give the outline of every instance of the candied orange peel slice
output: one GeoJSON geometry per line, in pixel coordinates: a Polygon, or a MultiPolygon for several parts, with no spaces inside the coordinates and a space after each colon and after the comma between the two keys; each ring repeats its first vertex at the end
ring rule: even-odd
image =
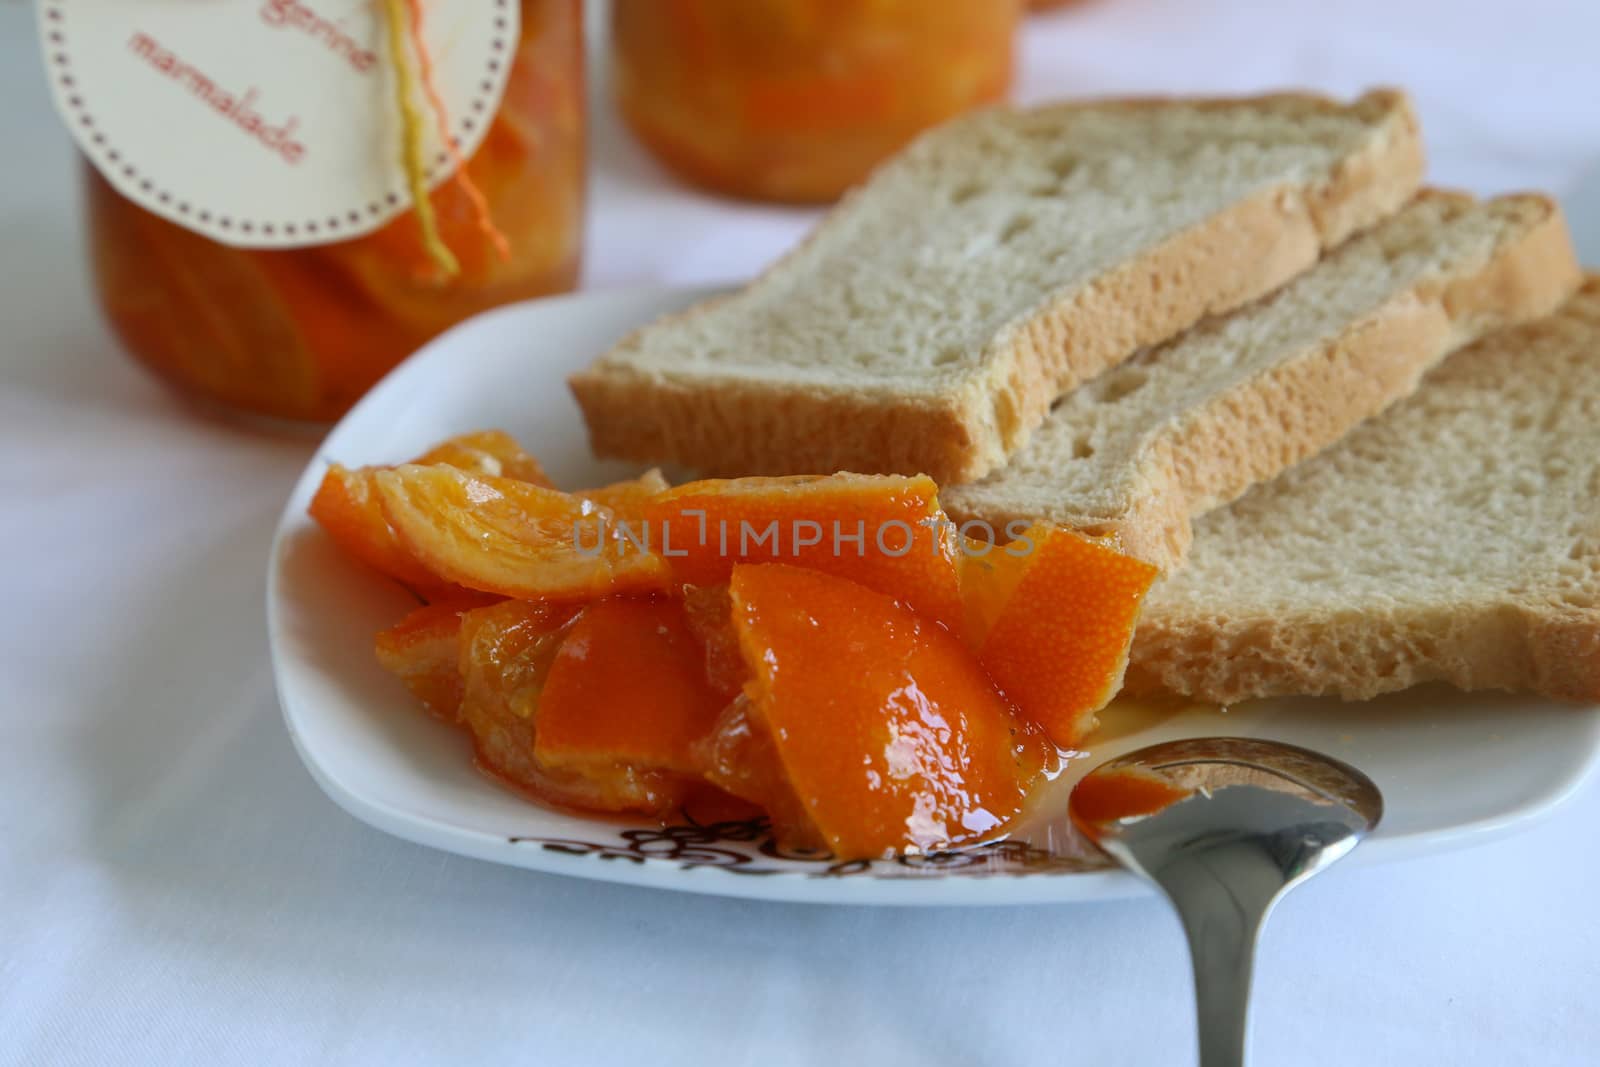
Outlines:
{"type": "Polygon", "coordinates": [[[728,703],[740,695],[749,676],[732,622],[732,603],[728,586],[724,583],[706,586],[685,585],[679,589],[688,627],[702,649],[705,676],[712,689],[728,703]]]}
{"type": "Polygon", "coordinates": [[[409,553],[431,572],[462,586],[512,597],[575,600],[621,593],[663,591],[669,583],[669,574],[660,556],[635,551],[619,541],[605,509],[582,498],[512,479],[471,474],[449,466],[406,465],[371,475],[385,518],[409,553]]]}
{"type": "Polygon", "coordinates": [[[459,725],[463,686],[459,662],[459,645],[463,614],[487,605],[493,599],[485,595],[458,595],[417,608],[395,625],[378,633],[374,641],[376,657],[384,668],[397,677],[430,714],[450,724],[459,725]]]}
{"type": "Polygon", "coordinates": [[[578,770],[606,769],[619,763],[691,775],[699,772],[690,748],[710,731],[724,703],[707,683],[698,646],[689,629],[681,604],[671,600],[612,599],[596,603],[583,610],[556,654],[540,701],[535,755],[545,766],[578,770]]]}
{"type": "Polygon", "coordinates": [[[939,507],[936,485],[930,478],[845,474],[826,476],[758,477],[688,482],[656,497],[644,509],[649,528],[678,581],[700,585],[727,582],[736,563],[779,562],[840,576],[905,602],[922,615],[954,627],[960,624],[961,610],[955,534],[939,507]]]}
{"type": "Polygon", "coordinates": [[[1032,783],[1043,773],[1048,757],[1041,733],[1015,716],[959,637],[889,597],[844,578],[781,564],[736,566],[731,577],[734,622],[752,682],[746,687],[755,713],[769,730],[785,775],[804,809],[837,856],[855,858],[951,848],[996,836],[1020,813],[1032,783]]]}
{"type": "Polygon", "coordinates": [[[462,720],[472,737],[479,765],[491,776],[539,800],[561,806],[595,811],[657,813],[675,808],[687,794],[688,780],[676,775],[620,763],[607,767],[588,767],[582,772],[545,765],[536,754],[540,704],[553,667],[578,610],[547,603],[512,600],[462,615],[459,654],[463,683],[462,720]]]}
{"type": "Polygon", "coordinates": [[[725,706],[708,735],[697,742],[692,750],[700,774],[715,787],[731,795],[755,804],[768,816],[774,837],[785,850],[826,851],[828,847],[789,781],[767,723],[754,710],[749,699],[741,696],[725,706]]]}
{"type": "Polygon", "coordinates": [[[348,468],[336,463],[330,465],[308,508],[311,516],[345,553],[387,576],[423,591],[447,588],[449,584],[418,561],[401,542],[389,524],[375,492],[372,468],[348,468]]]}
{"type": "Polygon", "coordinates": [[[437,445],[411,462],[420,465],[446,464],[474,474],[510,478],[553,489],[553,484],[536,458],[530,454],[509,434],[502,430],[485,430],[455,436],[437,445]]]}
{"type": "Polygon", "coordinates": [[[1014,542],[962,559],[962,580],[968,637],[983,666],[1012,703],[1040,724],[1059,746],[1079,745],[1095,724],[1095,715],[1119,690],[1143,598],[1160,571],[1154,566],[1119,552],[1116,547],[1049,524],[1035,524],[1014,542]]]}
{"type": "Polygon", "coordinates": [[[640,528],[642,542],[642,525],[647,504],[670,489],[670,485],[658,469],[652,469],[639,477],[610,484],[599,488],[579,490],[571,495],[588,500],[607,511],[613,518],[614,524],[629,523],[640,528]]]}
{"type": "MultiPolygon", "coordinates": [[[[343,550],[363,563],[422,592],[438,592],[450,589],[451,584],[417,560],[392,529],[379,501],[372,476],[379,470],[391,468],[374,466],[351,468],[335,463],[329,467],[307,511],[343,550]]],[[[498,429],[458,435],[436,445],[412,462],[421,465],[446,464],[474,474],[504,476],[546,487],[550,485],[540,464],[508,434],[498,429]]]]}

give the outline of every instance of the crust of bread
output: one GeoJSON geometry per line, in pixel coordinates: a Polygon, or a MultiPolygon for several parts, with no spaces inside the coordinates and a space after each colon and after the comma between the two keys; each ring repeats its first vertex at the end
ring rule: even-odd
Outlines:
{"type": "MultiPolygon", "coordinates": [[[[1271,188],[1177,234],[1080,290],[1044,303],[998,330],[988,347],[982,372],[949,391],[918,394],[903,389],[829,385],[641,369],[625,362],[640,333],[628,336],[605,358],[569,379],[598,455],[652,462],[672,461],[712,475],[790,474],[850,470],[863,473],[928,474],[949,485],[975,480],[1004,462],[1044,419],[1055,397],[1149,345],[1173,336],[1208,314],[1226,311],[1265,294],[1311,266],[1324,250],[1398,209],[1415,191],[1425,165],[1417,120],[1405,94],[1380,89],[1353,104],[1386,128],[1366,152],[1347,158],[1329,177],[1304,186],[1271,188]]],[[[1307,94],[1277,94],[1252,101],[1262,106],[1288,103],[1345,110],[1353,106],[1307,94]]],[[[1166,98],[1060,105],[1147,108],[1171,106],[1166,98]]],[[[648,326],[647,331],[705,312],[702,304],[648,326]]],[[[1181,101],[1189,107],[1238,107],[1241,100],[1181,101]]],[[[751,284],[757,287],[789,261],[786,255],[751,284]]],[[[826,219],[807,240],[816,241],[829,231],[826,219]]]]}
{"type": "MultiPolygon", "coordinates": [[[[1126,551],[1168,571],[1179,566],[1191,543],[1193,518],[1240,497],[1249,488],[1337,441],[1352,427],[1414,391],[1424,373],[1469,337],[1462,328],[1473,320],[1503,326],[1540,317],[1556,309],[1575,289],[1582,277],[1559,206],[1546,196],[1525,195],[1526,210],[1535,219],[1517,241],[1508,243],[1478,272],[1452,279],[1442,288],[1424,283],[1396,293],[1330,343],[1214,399],[1209,406],[1171,423],[1167,433],[1151,439],[1140,465],[1139,486],[1126,511],[1112,516],[1073,513],[1070,500],[1046,512],[989,502],[982,486],[956,487],[942,494],[944,506],[957,521],[982,520],[997,530],[1012,522],[1046,518],[1096,535],[1117,535],[1126,551]]],[[[1471,202],[1464,194],[1428,190],[1419,195],[1471,202]]]]}
{"type": "MultiPolygon", "coordinates": [[[[1534,693],[1562,700],[1600,702],[1600,588],[1593,567],[1551,580],[1532,575],[1514,586],[1459,592],[1437,599],[1280,610],[1227,608],[1227,592],[1219,590],[1215,608],[1187,597],[1171,606],[1148,600],[1131,651],[1124,692],[1134,696],[1170,693],[1221,704],[1266,697],[1302,695],[1361,700],[1435,681],[1466,691],[1493,690],[1534,693]]],[[[1558,335],[1600,358],[1600,275],[1591,275],[1564,311],[1484,340],[1515,357],[1525,345],[1558,335]]],[[[1589,491],[1570,498],[1569,534],[1578,539],[1573,550],[1587,552],[1600,532],[1595,490],[1600,488],[1600,468],[1588,472],[1589,491]]]]}
{"type": "Polygon", "coordinates": [[[1172,693],[1223,705],[1276,696],[1333,696],[1354,702],[1436,681],[1466,691],[1532,692],[1560,700],[1600,702],[1600,612],[1509,601],[1442,606],[1426,618],[1377,612],[1353,612],[1326,619],[1189,619],[1180,626],[1156,619],[1141,625],[1136,636],[1122,691],[1132,697],[1172,693]]]}

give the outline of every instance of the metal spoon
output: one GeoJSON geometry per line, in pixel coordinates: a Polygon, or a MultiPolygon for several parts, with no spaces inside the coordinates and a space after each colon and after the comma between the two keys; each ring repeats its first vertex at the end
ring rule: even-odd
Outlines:
{"type": "Polygon", "coordinates": [[[1165,743],[1137,750],[1096,768],[1075,787],[1070,800],[1071,819],[1083,834],[1127,868],[1159,886],[1177,910],[1190,944],[1197,997],[1201,1067],[1237,1067],[1245,1062],[1249,991],[1255,946],[1261,923],[1283,893],[1347,854],[1380,821],[1383,805],[1379,790],[1364,774],[1341,762],[1296,746],[1243,738],[1208,738],[1165,743]]]}

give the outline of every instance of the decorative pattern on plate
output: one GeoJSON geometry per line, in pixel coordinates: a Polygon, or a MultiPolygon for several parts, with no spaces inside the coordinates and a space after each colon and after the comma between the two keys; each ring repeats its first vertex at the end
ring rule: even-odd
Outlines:
{"type": "Polygon", "coordinates": [[[823,878],[858,876],[897,878],[958,875],[970,877],[1073,873],[1109,869],[1114,865],[1089,849],[1053,852],[1021,840],[1007,839],[959,850],[900,856],[892,859],[840,861],[822,851],[786,850],[774,839],[767,817],[701,823],[681,812],[682,822],[654,827],[620,829],[616,841],[604,842],[538,837],[509,837],[511,844],[535,846],[552,853],[631,863],[672,863],[684,870],[710,867],[741,875],[784,875],[823,878]]]}

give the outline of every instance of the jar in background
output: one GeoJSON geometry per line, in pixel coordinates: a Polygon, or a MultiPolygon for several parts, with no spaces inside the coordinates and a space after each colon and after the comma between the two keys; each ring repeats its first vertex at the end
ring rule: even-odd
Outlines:
{"type": "Polygon", "coordinates": [[[115,331],[134,356],[184,392],[231,409],[278,418],[320,422],[335,419],[400,360],[447,327],[496,305],[573,288],[577,278],[583,226],[585,163],[583,0],[521,0],[520,36],[499,111],[466,168],[509,246],[509,259],[502,259],[478,227],[478,217],[458,182],[445,181],[431,193],[440,235],[459,261],[459,274],[442,278],[425,249],[414,210],[361,238],[289,250],[256,250],[225,246],[148,212],[116,192],[94,167],[86,165],[89,243],[100,302],[115,331]]]}
{"type": "Polygon", "coordinates": [[[693,182],[723,193],[776,201],[823,202],[834,199],[919,132],[971,108],[1001,100],[1010,88],[1020,0],[613,0],[614,93],[622,115],[658,159],[693,182]]]}

